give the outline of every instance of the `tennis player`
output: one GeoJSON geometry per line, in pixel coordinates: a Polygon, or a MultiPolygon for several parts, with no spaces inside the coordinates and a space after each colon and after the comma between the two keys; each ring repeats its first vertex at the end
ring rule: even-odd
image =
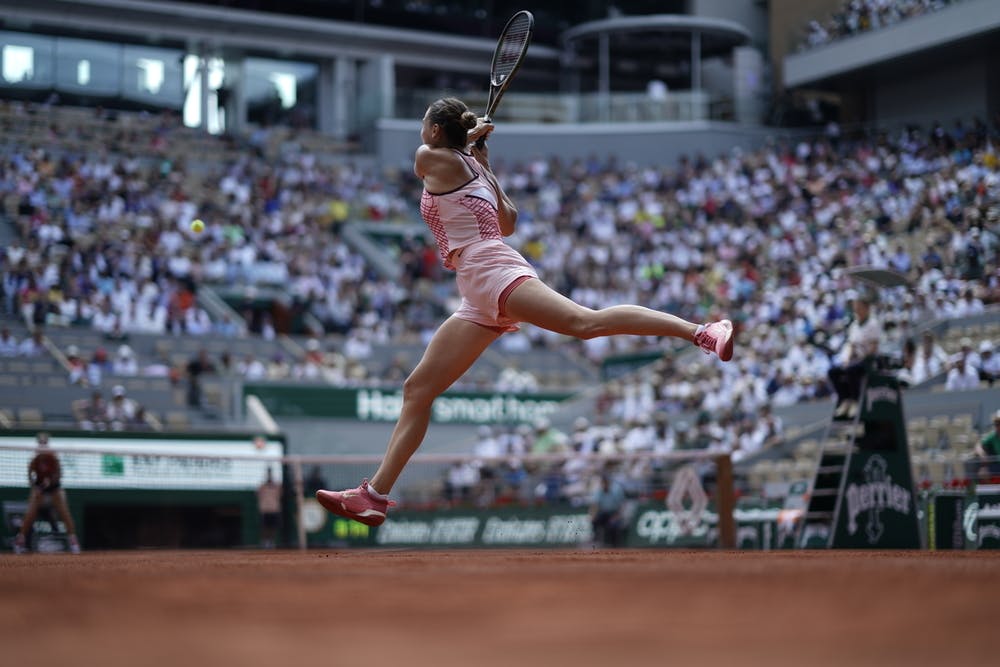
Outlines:
{"type": "Polygon", "coordinates": [[[415,154],[414,173],[424,181],[420,213],[434,235],[444,267],[455,271],[462,304],[435,332],[420,362],[404,382],[401,414],[392,434],[383,461],[370,481],[364,480],[358,488],[341,491],[318,490],[316,497],[332,513],[373,526],[382,524],[392,503],[387,496],[405,466],[426,435],[434,400],[466,372],[485,349],[503,333],[517,330],[521,322],[582,339],[621,334],[667,336],[685,339],[726,362],[733,356],[733,327],[729,320],[697,325],[672,315],[635,305],[619,305],[598,310],[582,307],[543,284],[533,267],[502,239],[514,233],[518,212],[514,203],[502,189],[490,167],[487,147],[477,148],[474,141],[491,133],[494,126],[480,119],[458,98],[443,98],[430,105],[422,121],[421,144],[415,154]]]}
{"type": "Polygon", "coordinates": [[[36,453],[29,464],[29,480],[31,487],[26,511],[22,519],[22,523],[14,541],[14,551],[19,554],[27,551],[26,533],[32,528],[38,512],[43,506],[50,506],[54,508],[63,522],[68,536],[70,551],[75,554],[80,553],[80,545],[76,534],[74,522],[70,513],[64,490],[61,485],[61,465],[58,458],[48,445],[49,438],[48,433],[41,432],[36,436],[37,444],[36,453]]]}

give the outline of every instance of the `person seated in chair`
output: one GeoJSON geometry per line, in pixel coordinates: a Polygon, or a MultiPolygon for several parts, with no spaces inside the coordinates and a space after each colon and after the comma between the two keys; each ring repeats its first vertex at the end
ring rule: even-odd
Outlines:
{"type": "Polygon", "coordinates": [[[835,420],[854,417],[860,395],[861,384],[868,367],[878,352],[882,329],[879,320],[874,311],[874,296],[868,293],[857,293],[852,299],[853,321],[848,325],[845,343],[833,359],[833,364],[827,374],[837,394],[837,405],[834,415],[835,420]]]}

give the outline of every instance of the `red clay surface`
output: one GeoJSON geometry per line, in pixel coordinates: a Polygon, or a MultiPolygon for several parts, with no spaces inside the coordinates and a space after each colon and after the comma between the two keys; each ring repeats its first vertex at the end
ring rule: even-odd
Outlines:
{"type": "Polygon", "coordinates": [[[550,551],[353,551],[319,552],[123,552],[64,555],[0,556],[0,642],[3,665],[124,665],[135,666],[266,665],[380,666],[511,665],[879,665],[997,664],[1000,575],[1000,552],[884,552],[550,551]]]}

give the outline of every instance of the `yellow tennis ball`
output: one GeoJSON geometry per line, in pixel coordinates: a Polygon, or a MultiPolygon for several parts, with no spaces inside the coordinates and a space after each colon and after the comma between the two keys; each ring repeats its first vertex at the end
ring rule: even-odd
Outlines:
{"type": "Polygon", "coordinates": [[[205,227],[205,223],[200,219],[196,219],[191,222],[190,227],[191,231],[199,234],[204,231],[205,227]]]}

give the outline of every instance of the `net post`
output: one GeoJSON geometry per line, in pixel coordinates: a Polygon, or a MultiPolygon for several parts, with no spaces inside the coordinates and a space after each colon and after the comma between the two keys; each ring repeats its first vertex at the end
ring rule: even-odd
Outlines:
{"type": "Polygon", "coordinates": [[[717,499],[719,547],[723,549],[736,549],[736,528],[734,518],[735,496],[732,463],[730,455],[726,453],[715,457],[717,488],[717,499]]]}
{"type": "Polygon", "coordinates": [[[295,517],[296,525],[297,545],[300,550],[306,550],[306,540],[305,527],[303,519],[304,495],[304,485],[302,471],[302,462],[300,456],[291,457],[291,463],[293,475],[293,483],[295,498],[295,517]]]}

